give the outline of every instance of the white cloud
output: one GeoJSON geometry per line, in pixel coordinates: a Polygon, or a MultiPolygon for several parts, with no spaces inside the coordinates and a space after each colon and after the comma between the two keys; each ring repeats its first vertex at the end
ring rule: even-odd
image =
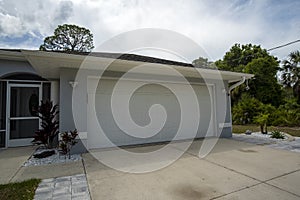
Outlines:
{"type": "MultiPolygon", "coordinates": [[[[1,19],[0,24],[2,34],[8,35],[13,37],[28,34],[34,37],[43,37],[52,34],[58,24],[67,23],[73,23],[90,29],[94,34],[95,45],[98,45],[116,35],[128,31],[140,28],[159,28],[172,30],[180,33],[192,39],[204,48],[211,59],[214,60],[221,58],[228,49],[235,43],[247,43],[260,44],[265,48],[270,48],[274,46],[300,38],[299,9],[300,5],[299,1],[282,2],[268,0],[254,1],[199,1],[171,0],[157,1],[135,0],[112,0],[108,1],[102,0],[81,0],[67,1],[45,0],[41,1],[37,0],[28,0],[25,5],[24,1],[12,0],[3,0],[0,4],[0,11],[1,19]],[[15,20],[11,23],[6,23],[10,20],[15,20]],[[1,23],[6,19],[5,23],[1,23]]],[[[291,50],[299,48],[300,44],[296,44],[287,48],[282,48],[271,53],[281,58],[288,54],[291,50]]],[[[152,38],[154,41],[158,38],[152,38]]]]}
{"type": "Polygon", "coordinates": [[[23,35],[24,29],[24,28],[20,19],[14,16],[8,15],[9,14],[4,14],[0,13],[0,36],[10,36],[17,37],[23,35]]]}

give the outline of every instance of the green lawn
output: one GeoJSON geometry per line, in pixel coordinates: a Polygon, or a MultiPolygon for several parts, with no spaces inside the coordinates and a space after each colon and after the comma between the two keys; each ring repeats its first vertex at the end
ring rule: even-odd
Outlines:
{"type": "Polygon", "coordinates": [[[3,200],[29,200],[34,198],[35,191],[39,184],[41,180],[39,179],[32,179],[25,181],[16,183],[12,183],[0,185],[0,199],[3,200]]]}
{"type": "MultiPolygon", "coordinates": [[[[287,133],[293,136],[295,136],[300,137],[300,127],[277,127],[271,126],[269,127],[268,128],[268,132],[272,132],[274,130],[279,130],[279,131],[287,133]]],[[[259,132],[260,130],[259,126],[255,125],[233,125],[233,133],[245,133],[246,130],[251,130],[253,132],[259,132]]]]}

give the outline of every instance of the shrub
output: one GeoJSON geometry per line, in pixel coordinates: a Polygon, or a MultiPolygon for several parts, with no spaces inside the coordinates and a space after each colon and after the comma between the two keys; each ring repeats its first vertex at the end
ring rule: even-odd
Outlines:
{"type": "Polygon", "coordinates": [[[41,104],[36,111],[36,116],[38,116],[41,120],[41,125],[42,129],[36,131],[32,143],[40,145],[41,144],[42,144],[47,148],[53,148],[53,143],[56,136],[58,135],[59,131],[58,132],[59,125],[59,121],[57,120],[57,116],[59,112],[58,109],[58,105],[53,106],[53,102],[47,101],[41,101],[41,104]]]}
{"type": "Polygon", "coordinates": [[[65,156],[68,155],[70,160],[70,154],[71,148],[78,142],[75,140],[78,135],[78,133],[76,129],[73,131],[61,133],[61,138],[60,145],[61,151],[65,156]]]}
{"type": "Polygon", "coordinates": [[[271,136],[271,138],[282,139],[284,139],[284,137],[285,139],[284,134],[283,135],[280,131],[276,130],[274,131],[272,131],[271,136]]]}
{"type": "Polygon", "coordinates": [[[298,104],[297,103],[295,98],[293,99],[287,99],[285,100],[285,104],[282,105],[272,113],[272,125],[277,126],[299,126],[300,122],[300,105],[298,104]]]}
{"type": "Polygon", "coordinates": [[[259,101],[253,97],[248,96],[250,95],[244,94],[246,95],[242,95],[242,97],[240,101],[235,105],[233,107],[233,123],[236,124],[252,124],[255,116],[259,115],[262,111],[263,107],[264,104],[263,104],[259,101]]]}

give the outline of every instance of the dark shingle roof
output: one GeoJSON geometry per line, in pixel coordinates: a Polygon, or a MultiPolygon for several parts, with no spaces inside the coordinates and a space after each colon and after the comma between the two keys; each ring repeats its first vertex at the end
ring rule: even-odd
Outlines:
{"type": "Polygon", "coordinates": [[[17,52],[21,52],[21,49],[2,49],[0,48],[1,51],[6,51],[17,52]]]}
{"type": "Polygon", "coordinates": [[[60,53],[64,53],[78,55],[82,55],[91,56],[108,58],[124,60],[133,61],[143,62],[154,63],[172,65],[174,65],[186,67],[194,67],[192,64],[188,63],[181,62],[164,59],[147,56],[139,55],[135,54],[131,54],[123,53],[125,54],[120,53],[116,53],[98,52],[58,52],[60,53]]]}
{"type": "MultiPolygon", "coordinates": [[[[97,52],[71,52],[53,51],[47,51],[49,52],[62,53],[76,55],[80,55],[91,56],[116,59],[131,61],[134,61],[152,63],[156,63],[160,64],[173,65],[187,67],[193,67],[195,66],[190,63],[187,63],[175,61],[164,59],[147,56],[139,55],[135,54],[131,54],[123,53],[125,54],[119,53],[97,52]]],[[[6,51],[17,52],[21,52],[21,50],[19,49],[0,49],[1,50],[6,51]]]]}

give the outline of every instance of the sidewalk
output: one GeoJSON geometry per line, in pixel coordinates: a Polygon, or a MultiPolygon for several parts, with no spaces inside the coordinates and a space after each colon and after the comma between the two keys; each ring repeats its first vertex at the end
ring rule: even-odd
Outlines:
{"type": "Polygon", "coordinates": [[[18,182],[29,179],[33,178],[37,178],[44,179],[57,177],[74,175],[79,174],[84,174],[84,169],[82,161],[71,162],[67,163],[36,166],[30,166],[26,167],[22,166],[25,161],[29,158],[37,147],[35,146],[29,146],[27,147],[11,148],[0,150],[0,184],[3,184],[11,182],[18,182]]]}
{"type": "Polygon", "coordinates": [[[5,184],[11,182],[13,178],[14,178],[21,168],[22,164],[26,161],[33,152],[36,147],[30,146],[28,147],[21,147],[15,148],[1,149],[0,152],[0,184],[5,184]]]}

